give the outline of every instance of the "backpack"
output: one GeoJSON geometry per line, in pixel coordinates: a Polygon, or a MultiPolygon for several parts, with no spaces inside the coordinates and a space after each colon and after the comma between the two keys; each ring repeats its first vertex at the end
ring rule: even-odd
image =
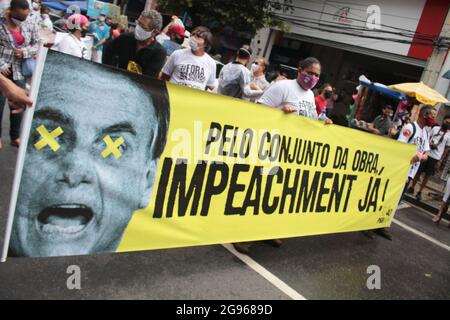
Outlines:
{"type": "Polygon", "coordinates": [[[411,137],[409,138],[408,143],[409,144],[411,143],[415,136],[417,131],[416,125],[413,123],[412,122],[413,128],[413,133],[411,137]]]}
{"type": "MultiPolygon", "coordinates": [[[[407,143],[410,144],[414,138],[416,134],[417,130],[416,125],[413,123],[412,122],[413,128],[413,133],[411,137],[409,138],[407,143]]],[[[392,139],[398,140],[399,136],[400,138],[400,133],[402,132],[403,126],[399,128],[398,128],[397,132],[393,137],[392,135],[392,139]]]]}

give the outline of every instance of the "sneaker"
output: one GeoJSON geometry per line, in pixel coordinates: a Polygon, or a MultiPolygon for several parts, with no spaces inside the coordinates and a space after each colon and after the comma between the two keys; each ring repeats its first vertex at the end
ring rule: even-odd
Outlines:
{"type": "Polygon", "coordinates": [[[388,240],[392,241],[392,236],[386,227],[381,229],[377,229],[373,230],[374,233],[388,240]]]}
{"type": "Polygon", "coordinates": [[[232,243],[233,246],[236,251],[242,254],[249,255],[250,251],[249,253],[249,248],[240,243],[232,243]]]}

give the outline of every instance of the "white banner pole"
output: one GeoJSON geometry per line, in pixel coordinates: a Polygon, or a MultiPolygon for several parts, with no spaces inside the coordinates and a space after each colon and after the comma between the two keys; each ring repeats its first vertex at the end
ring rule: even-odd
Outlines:
{"type": "Polygon", "coordinates": [[[0,262],[5,262],[7,257],[11,235],[14,219],[14,215],[16,207],[18,194],[21,181],[22,174],[29,137],[37,98],[48,49],[44,47],[41,47],[38,52],[36,66],[33,74],[29,96],[33,101],[33,107],[26,110],[23,117],[20,137],[21,143],[19,148],[17,160],[10,201],[7,224],[2,253],[0,262]]]}

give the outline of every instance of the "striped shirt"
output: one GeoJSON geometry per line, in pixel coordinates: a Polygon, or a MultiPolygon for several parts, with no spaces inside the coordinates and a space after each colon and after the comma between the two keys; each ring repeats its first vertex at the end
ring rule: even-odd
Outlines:
{"type": "Polygon", "coordinates": [[[0,18],[0,73],[10,68],[12,69],[12,75],[14,80],[22,80],[25,78],[22,74],[22,63],[24,58],[25,59],[31,58],[37,54],[38,50],[38,42],[39,38],[37,25],[28,21],[28,20],[23,23],[21,27],[21,33],[24,38],[24,42],[21,46],[17,47],[11,33],[8,28],[5,18],[0,18]],[[17,59],[14,54],[14,49],[19,48],[23,51],[23,59],[21,59],[17,59]]]}

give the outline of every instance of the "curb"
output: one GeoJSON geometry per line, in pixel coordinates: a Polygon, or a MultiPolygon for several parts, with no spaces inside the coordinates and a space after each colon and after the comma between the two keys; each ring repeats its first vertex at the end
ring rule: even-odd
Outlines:
{"type": "MultiPolygon", "coordinates": [[[[426,203],[419,201],[414,197],[410,195],[406,194],[405,194],[403,198],[403,200],[404,200],[433,214],[437,214],[439,210],[440,209],[436,207],[426,203]]],[[[450,220],[450,215],[448,212],[443,215],[443,219],[448,220],[450,220]]]]}

